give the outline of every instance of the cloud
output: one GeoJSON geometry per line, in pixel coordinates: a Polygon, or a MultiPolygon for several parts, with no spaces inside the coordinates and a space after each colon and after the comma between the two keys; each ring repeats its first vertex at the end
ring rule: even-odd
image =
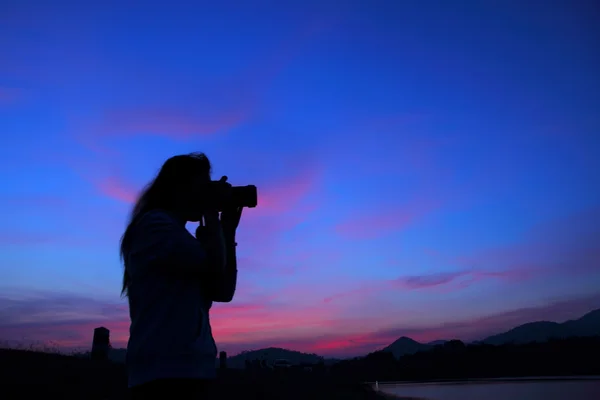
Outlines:
{"type": "MultiPolygon", "coordinates": [[[[109,106],[95,118],[80,120],[76,117],[71,118],[72,128],[76,140],[85,146],[105,154],[112,153],[112,149],[101,143],[106,139],[139,136],[157,136],[179,141],[210,135],[224,134],[249,122],[260,115],[263,95],[266,89],[307,47],[308,42],[322,31],[321,26],[311,23],[285,38],[266,55],[254,62],[237,74],[225,77],[193,77],[192,83],[184,78],[170,77],[166,79],[162,70],[159,77],[145,69],[143,92],[147,95],[138,101],[139,106],[109,106]]],[[[136,80],[140,80],[139,72],[136,67],[136,80]]]]}
{"type": "Polygon", "coordinates": [[[320,178],[321,174],[319,167],[315,165],[312,165],[289,177],[284,181],[278,181],[270,183],[261,188],[258,194],[260,207],[256,211],[255,215],[278,215],[285,212],[296,210],[299,203],[315,190],[320,178]]]}
{"type": "Polygon", "coordinates": [[[484,249],[466,255],[450,256],[439,256],[440,260],[465,267],[480,270],[499,270],[518,271],[531,275],[600,272],[600,215],[600,208],[592,208],[538,224],[526,232],[522,241],[511,245],[484,249]]]}
{"type": "MultiPolygon", "coordinates": [[[[324,306],[320,304],[308,305],[302,305],[278,302],[279,297],[274,297],[270,302],[264,303],[264,307],[252,308],[248,311],[226,313],[220,314],[221,310],[218,306],[215,310],[215,316],[214,332],[220,347],[232,354],[239,351],[273,346],[283,347],[306,352],[316,352],[322,355],[341,354],[348,351],[356,351],[356,347],[361,344],[361,338],[368,338],[368,327],[374,327],[382,324],[381,317],[377,316],[348,317],[340,315],[340,309],[334,306],[324,306]]],[[[396,317],[402,318],[403,312],[397,312],[396,317]]]]}
{"type": "MultiPolygon", "coordinates": [[[[298,343],[297,349],[306,351],[320,349],[314,346],[320,337],[335,335],[339,332],[356,332],[364,328],[366,319],[350,318],[340,318],[336,307],[324,307],[318,304],[300,304],[286,301],[286,297],[278,293],[268,295],[252,293],[241,289],[235,302],[215,304],[211,312],[211,321],[214,334],[220,348],[232,353],[253,348],[289,343],[298,343]]],[[[14,293],[0,297],[0,340],[12,342],[53,342],[64,348],[90,347],[94,327],[105,326],[111,330],[111,341],[116,347],[126,346],[129,321],[126,304],[91,298],[76,294],[43,292],[37,293],[14,293]]]]}
{"type": "Polygon", "coordinates": [[[394,291],[435,290],[443,292],[450,292],[464,289],[477,282],[487,279],[494,279],[512,282],[529,279],[534,275],[528,270],[507,270],[491,271],[475,270],[461,270],[420,275],[404,276],[389,280],[382,280],[365,283],[354,289],[334,294],[323,299],[323,303],[329,303],[342,298],[355,297],[361,297],[361,298],[385,291],[394,291]]]}
{"type": "MultiPolygon", "coordinates": [[[[65,347],[84,347],[90,345],[94,328],[103,325],[111,330],[112,343],[117,346],[126,346],[129,319],[126,304],[90,298],[78,294],[44,292],[36,293],[16,293],[0,296],[0,340],[15,341],[51,341],[65,347]]],[[[328,325],[332,311],[322,307],[305,306],[285,304],[278,300],[278,296],[256,296],[240,294],[236,303],[216,304],[211,313],[213,331],[218,342],[223,346],[239,344],[245,347],[252,346],[252,341],[271,340],[280,340],[306,334],[315,329],[328,325]]]]}
{"type": "Polygon", "coordinates": [[[13,105],[19,102],[23,99],[24,95],[21,89],[14,88],[0,87],[0,106],[6,106],[13,105]]]}
{"type": "Polygon", "coordinates": [[[159,137],[181,142],[209,136],[226,134],[252,120],[256,115],[259,104],[256,100],[256,95],[245,91],[232,83],[232,81],[215,81],[200,88],[192,88],[173,80],[148,83],[144,89],[149,91],[145,99],[139,99],[131,105],[107,105],[96,114],[84,117],[73,115],[69,117],[69,131],[71,139],[98,155],[111,158],[119,154],[116,142],[125,139],[145,137],[159,137]]]}
{"type": "Polygon", "coordinates": [[[124,182],[120,177],[114,176],[110,176],[99,180],[96,184],[97,190],[105,196],[118,201],[129,204],[133,204],[138,196],[138,192],[130,185],[124,182]]]}
{"type": "Polygon", "coordinates": [[[98,213],[97,205],[92,202],[82,202],[72,198],[48,195],[28,194],[17,194],[0,196],[0,208],[11,210],[12,220],[18,224],[5,223],[0,230],[0,246],[59,246],[68,252],[82,246],[96,246],[106,240],[114,241],[116,234],[122,227],[122,221],[111,214],[109,215],[98,213]],[[83,225],[81,221],[87,221],[83,225]]]}
{"type": "Polygon", "coordinates": [[[455,266],[457,270],[430,274],[410,276],[402,276],[392,280],[386,280],[364,283],[353,289],[328,296],[323,301],[327,303],[351,296],[369,296],[381,291],[404,290],[434,290],[444,293],[461,290],[486,280],[500,280],[509,284],[555,276],[581,274],[587,275],[600,273],[600,209],[592,208],[557,219],[551,220],[533,227],[524,237],[523,241],[512,245],[481,250],[465,255],[447,256],[433,249],[426,249],[426,253],[438,263],[455,266]]]}
{"type": "Polygon", "coordinates": [[[66,206],[67,202],[65,198],[49,195],[23,194],[21,195],[6,195],[0,196],[0,204],[3,207],[34,208],[54,209],[66,206]]]}
{"type": "Polygon", "coordinates": [[[245,250],[238,250],[238,259],[238,267],[249,279],[256,279],[256,274],[260,274],[268,279],[289,277],[298,274],[305,274],[323,265],[330,267],[337,265],[342,259],[344,255],[341,251],[333,250],[317,250],[309,248],[297,246],[274,246],[274,244],[280,245],[278,241],[269,241],[258,243],[258,248],[255,247],[253,242],[248,243],[240,239],[238,248],[245,250]]]}
{"type": "Polygon", "coordinates": [[[154,108],[145,108],[126,110],[108,110],[100,120],[93,124],[93,128],[84,130],[86,134],[97,138],[135,136],[139,135],[152,136],[163,136],[171,139],[182,140],[196,136],[209,135],[226,132],[242,123],[249,115],[249,111],[244,109],[227,109],[204,115],[200,115],[181,110],[158,107],[154,108]]]}
{"type": "Polygon", "coordinates": [[[15,246],[27,246],[43,244],[50,244],[56,242],[56,235],[25,232],[12,231],[8,232],[0,232],[0,246],[6,246],[4,245],[15,246]]]}
{"type": "MultiPolygon", "coordinates": [[[[230,355],[245,350],[274,346],[282,347],[329,356],[354,356],[367,353],[386,346],[401,336],[407,336],[422,342],[443,339],[475,340],[510,329],[517,325],[532,321],[547,320],[561,322],[578,317],[600,306],[600,294],[572,298],[550,299],[540,305],[509,310],[491,315],[484,315],[462,320],[452,320],[451,316],[439,323],[417,326],[406,324],[407,316],[402,311],[393,313],[393,319],[377,317],[340,317],[340,310],[334,306],[292,304],[284,302],[279,294],[267,295],[253,295],[245,293],[234,303],[216,304],[211,312],[213,330],[219,349],[227,351],[230,355]]],[[[111,330],[111,341],[115,347],[124,347],[127,343],[129,322],[126,303],[102,300],[69,293],[14,293],[0,297],[0,340],[12,343],[27,343],[52,342],[64,349],[90,348],[94,327],[105,326],[111,330]]],[[[408,313],[418,311],[411,308],[408,313]]]]}
{"type": "MultiPolygon", "coordinates": [[[[305,267],[306,263],[284,254],[282,250],[287,247],[282,243],[286,240],[286,234],[291,232],[310,218],[318,207],[318,203],[314,201],[314,194],[318,192],[322,173],[319,162],[300,163],[295,161],[289,161],[289,174],[284,179],[277,176],[270,176],[258,185],[259,204],[256,208],[244,210],[242,221],[237,233],[238,249],[238,263],[245,270],[264,273],[268,272],[281,276],[292,275],[297,269],[305,267]]],[[[118,168],[113,168],[112,174],[104,177],[84,176],[100,195],[122,204],[131,205],[137,198],[141,185],[136,189],[118,168]]],[[[288,157],[294,159],[307,157],[296,157],[292,155],[288,157]]]]}
{"type": "MultiPolygon", "coordinates": [[[[298,168],[294,168],[295,174],[291,174],[286,180],[275,179],[264,183],[259,189],[259,204],[257,208],[244,210],[243,220],[238,231],[238,241],[241,245],[238,250],[239,256],[239,262],[254,270],[269,270],[280,273],[287,274],[292,272],[292,265],[296,261],[289,258],[283,260],[276,253],[280,250],[284,232],[289,232],[309,218],[317,207],[316,203],[312,203],[307,201],[316,190],[320,182],[321,170],[317,164],[308,164],[298,168]]],[[[94,185],[97,192],[104,196],[125,204],[133,204],[139,192],[118,173],[99,179],[87,178],[94,185]]]]}
{"type": "MultiPolygon", "coordinates": [[[[317,207],[316,203],[306,203],[307,197],[316,191],[321,181],[322,168],[319,163],[311,159],[302,163],[295,161],[288,162],[288,168],[285,178],[274,176],[265,180],[258,188],[258,207],[246,210],[244,214],[244,220],[256,221],[260,220],[260,224],[268,229],[269,225],[276,229],[279,224],[274,218],[284,214],[293,212],[296,216],[309,214],[317,207]]],[[[126,180],[119,168],[114,167],[110,175],[101,177],[85,176],[86,180],[93,184],[98,192],[107,197],[121,202],[130,204],[134,202],[141,188],[136,187],[126,180]]],[[[92,164],[76,164],[83,169],[92,169],[92,164]]],[[[287,158],[300,158],[299,156],[291,154],[287,158]]]]}
{"type": "Polygon", "coordinates": [[[409,289],[417,289],[428,288],[447,284],[467,274],[467,272],[461,272],[446,272],[433,274],[429,275],[411,276],[399,279],[395,281],[400,287],[405,287],[409,289]]]}
{"type": "Polygon", "coordinates": [[[81,347],[87,347],[91,344],[94,328],[103,325],[114,331],[117,337],[127,332],[128,326],[128,315],[126,306],[122,303],[102,301],[79,295],[65,293],[45,292],[26,292],[0,296],[0,331],[2,335],[1,340],[12,342],[53,342],[64,348],[81,347]]]}
{"type": "Polygon", "coordinates": [[[11,230],[7,231],[0,231],[0,247],[9,246],[29,246],[52,245],[56,245],[81,246],[88,245],[94,241],[89,238],[85,238],[67,235],[55,232],[50,233],[38,232],[32,232],[17,230],[11,230]]]}
{"type": "Polygon", "coordinates": [[[238,254],[243,257],[239,260],[240,265],[247,265],[255,271],[267,272],[279,275],[292,275],[297,269],[306,267],[310,254],[304,251],[299,254],[295,249],[302,245],[302,239],[296,236],[293,241],[297,244],[293,246],[288,245],[292,239],[288,236],[304,223],[310,220],[318,208],[318,203],[313,199],[320,185],[321,171],[318,165],[310,164],[301,168],[284,180],[277,179],[266,182],[259,187],[259,204],[257,208],[245,210],[238,231],[238,254]]]}
{"type": "Polygon", "coordinates": [[[355,240],[366,240],[378,238],[394,232],[402,230],[410,226],[420,219],[431,213],[440,206],[437,202],[426,200],[395,208],[388,206],[382,209],[357,213],[353,216],[335,226],[335,231],[343,237],[355,240]]]}
{"type": "Polygon", "coordinates": [[[504,332],[524,323],[539,321],[546,321],[563,322],[570,319],[576,319],[591,311],[600,307],[600,293],[572,298],[547,299],[540,305],[509,310],[489,315],[484,315],[468,319],[455,321],[450,319],[441,323],[418,327],[400,327],[371,332],[371,339],[381,338],[386,340],[406,336],[423,343],[443,339],[459,339],[465,341],[481,340],[491,335],[504,332]]]}

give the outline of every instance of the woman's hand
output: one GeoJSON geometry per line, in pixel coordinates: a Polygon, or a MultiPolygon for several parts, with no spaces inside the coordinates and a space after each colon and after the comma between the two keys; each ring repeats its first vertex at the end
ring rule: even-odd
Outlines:
{"type": "MultiPolygon", "coordinates": [[[[234,207],[222,210],[220,219],[221,225],[225,239],[228,243],[235,242],[235,238],[236,232],[239,222],[241,218],[243,207],[234,207]]],[[[227,182],[227,177],[223,176],[219,181],[225,183],[231,187],[227,182]]]]}
{"type": "MultiPolygon", "coordinates": [[[[203,221],[208,231],[217,231],[221,225],[219,217],[219,213],[216,208],[214,209],[205,209],[203,212],[203,221]]],[[[224,195],[227,191],[231,191],[231,185],[225,181],[227,181],[227,177],[223,176],[219,181],[219,185],[214,186],[210,195],[214,197],[212,201],[217,201],[215,205],[219,203],[217,199],[222,199],[228,196],[224,195]]],[[[202,226],[202,220],[201,223],[202,226]]]]}
{"type": "Polygon", "coordinates": [[[243,207],[235,207],[237,208],[227,209],[223,210],[221,214],[221,224],[224,236],[227,242],[231,242],[231,241],[235,242],[235,238],[236,232],[239,222],[241,218],[243,207]]]}

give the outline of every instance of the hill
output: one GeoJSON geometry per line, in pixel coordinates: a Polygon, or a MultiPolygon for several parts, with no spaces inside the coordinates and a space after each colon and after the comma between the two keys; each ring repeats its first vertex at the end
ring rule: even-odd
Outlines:
{"type": "Polygon", "coordinates": [[[413,354],[420,351],[424,351],[428,350],[432,348],[432,346],[420,343],[410,338],[406,337],[401,337],[381,351],[390,352],[397,358],[401,357],[408,354],[413,354]]]}
{"type": "Polygon", "coordinates": [[[487,344],[467,345],[457,340],[450,341],[440,346],[436,346],[428,351],[422,351],[396,358],[390,351],[378,351],[361,358],[341,361],[330,368],[330,376],[365,381],[420,381],[443,380],[481,379],[515,377],[551,377],[586,376],[590,377],[600,374],[600,365],[597,361],[600,356],[600,337],[578,337],[552,340],[540,343],[493,345],[487,344]]]}
{"type": "Polygon", "coordinates": [[[559,323],[547,321],[542,321],[527,323],[516,327],[506,332],[495,335],[485,338],[482,342],[488,344],[498,345],[511,343],[516,344],[522,344],[534,342],[545,342],[552,339],[557,339],[571,337],[583,337],[600,335],[600,309],[591,312],[576,320],[570,320],[563,323],[559,323]]]}
{"type": "Polygon", "coordinates": [[[267,364],[271,364],[278,359],[286,359],[295,365],[306,364],[316,364],[321,362],[325,362],[324,358],[315,354],[304,353],[281,348],[272,347],[268,348],[249,351],[245,351],[237,355],[227,358],[227,363],[229,368],[245,368],[245,361],[264,360],[267,364]]]}
{"type": "MultiPolygon", "coordinates": [[[[326,365],[330,365],[340,361],[336,359],[324,358],[315,354],[304,353],[287,349],[271,347],[269,348],[247,351],[241,353],[227,358],[227,364],[229,368],[245,368],[245,364],[246,360],[250,361],[257,360],[265,360],[268,364],[272,364],[276,359],[288,359],[293,365],[308,364],[315,364],[322,362],[326,365]]],[[[109,358],[112,362],[125,363],[126,349],[120,348],[110,349],[109,358]]],[[[219,364],[219,359],[217,358],[215,363],[219,364]]],[[[82,356],[89,356],[88,352],[82,356]]]]}

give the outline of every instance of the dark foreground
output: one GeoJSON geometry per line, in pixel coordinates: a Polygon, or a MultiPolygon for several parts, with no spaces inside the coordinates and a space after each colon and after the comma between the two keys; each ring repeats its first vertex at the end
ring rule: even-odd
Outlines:
{"type": "MultiPolygon", "coordinates": [[[[0,351],[0,396],[3,400],[47,398],[67,399],[128,399],[124,365],[109,362],[103,363],[69,356],[18,350],[4,350],[0,351]]],[[[262,400],[279,399],[317,400],[322,399],[376,400],[383,398],[371,390],[368,385],[337,380],[325,375],[320,374],[265,371],[222,370],[215,386],[218,399],[262,400]]]]}

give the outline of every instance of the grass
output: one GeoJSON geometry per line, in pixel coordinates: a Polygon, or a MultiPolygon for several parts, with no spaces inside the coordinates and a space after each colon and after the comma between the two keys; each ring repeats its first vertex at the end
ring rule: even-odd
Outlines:
{"type": "MultiPolygon", "coordinates": [[[[2,398],[7,400],[14,399],[30,399],[42,396],[46,398],[106,400],[128,399],[125,365],[109,362],[95,362],[87,358],[61,354],[57,350],[57,346],[46,346],[41,348],[33,346],[19,349],[0,349],[0,376],[2,380],[2,398]]],[[[335,382],[323,375],[264,372],[251,372],[228,369],[220,372],[216,384],[219,399],[229,399],[244,400],[248,399],[265,400],[285,399],[294,400],[333,400],[337,399],[360,400],[376,400],[386,398],[375,392],[367,385],[343,382],[335,382]]]]}

